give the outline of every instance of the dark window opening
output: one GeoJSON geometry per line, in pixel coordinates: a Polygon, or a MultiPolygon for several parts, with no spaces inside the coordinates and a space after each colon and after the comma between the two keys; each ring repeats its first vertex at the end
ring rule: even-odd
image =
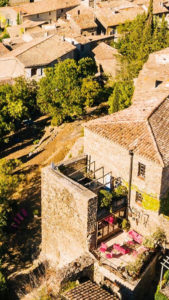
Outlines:
{"type": "Polygon", "coordinates": [[[137,192],[136,191],[136,196],[135,201],[138,203],[142,204],[142,202],[143,198],[141,193],[137,192]]]}
{"type": "Polygon", "coordinates": [[[145,172],[146,166],[144,164],[140,163],[138,163],[138,176],[142,178],[145,178],[145,172]]]}
{"type": "Polygon", "coordinates": [[[35,76],[37,73],[37,69],[31,69],[31,76],[35,76]]]}
{"type": "Polygon", "coordinates": [[[51,15],[51,12],[49,12],[49,15],[51,15]]]}
{"type": "Polygon", "coordinates": [[[37,14],[37,18],[39,18],[39,14],[37,14]]]}
{"type": "Polygon", "coordinates": [[[162,84],[163,81],[157,80],[156,80],[155,84],[155,88],[159,86],[161,84],[162,84]]]}

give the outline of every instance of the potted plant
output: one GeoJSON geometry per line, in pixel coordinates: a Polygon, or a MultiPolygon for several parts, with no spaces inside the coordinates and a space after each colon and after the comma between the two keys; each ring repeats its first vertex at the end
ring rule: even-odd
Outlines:
{"type": "Polygon", "coordinates": [[[124,218],[121,225],[123,230],[125,231],[129,231],[130,227],[130,222],[126,219],[124,218]]]}

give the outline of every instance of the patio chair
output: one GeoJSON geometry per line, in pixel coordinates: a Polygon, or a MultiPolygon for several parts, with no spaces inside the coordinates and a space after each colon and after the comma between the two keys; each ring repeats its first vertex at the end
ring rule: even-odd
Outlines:
{"type": "Polygon", "coordinates": [[[25,211],[27,210],[23,208],[22,210],[21,208],[21,213],[22,211],[23,216],[27,217],[28,215],[27,211],[25,211]]]}
{"type": "Polygon", "coordinates": [[[113,252],[109,252],[111,253],[106,254],[106,258],[110,259],[113,258],[113,252]]]}
{"type": "Polygon", "coordinates": [[[16,213],[18,214],[15,216],[17,216],[19,220],[23,221],[24,220],[23,215],[22,217],[20,213],[16,213]]]}
{"type": "Polygon", "coordinates": [[[101,243],[101,246],[99,250],[102,252],[105,252],[107,249],[107,245],[105,243],[101,243]]]}
{"type": "Polygon", "coordinates": [[[111,216],[104,219],[104,220],[110,224],[113,224],[114,222],[114,218],[111,216]]]}
{"type": "Polygon", "coordinates": [[[17,224],[21,224],[21,221],[19,220],[15,217],[14,220],[17,224]]]}
{"type": "Polygon", "coordinates": [[[20,228],[15,224],[11,224],[11,227],[16,228],[20,228]]]}

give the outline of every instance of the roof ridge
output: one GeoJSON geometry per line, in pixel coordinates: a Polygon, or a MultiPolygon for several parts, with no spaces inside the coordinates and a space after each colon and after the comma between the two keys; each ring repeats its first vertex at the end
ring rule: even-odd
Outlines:
{"type": "Polygon", "coordinates": [[[153,140],[153,142],[156,148],[159,158],[159,159],[161,162],[163,167],[164,167],[164,163],[163,158],[157,143],[153,130],[151,124],[149,120],[149,118],[147,118],[147,126],[149,130],[153,140]]]}
{"type": "MultiPolygon", "coordinates": [[[[21,53],[16,54],[17,55],[15,56],[15,53],[13,56],[18,57],[17,56],[18,56],[22,54],[36,46],[42,43],[48,39],[54,36],[54,34],[46,37],[44,37],[42,38],[44,39],[40,38],[40,41],[35,42],[34,40],[35,43],[31,46],[29,47],[31,48],[27,48],[20,52],[21,53]]],[[[19,50],[19,46],[18,48],[15,50],[19,50]]],[[[25,45],[26,44],[22,45],[25,46],[25,45]]],[[[10,53],[12,54],[12,52],[10,53]]]]}

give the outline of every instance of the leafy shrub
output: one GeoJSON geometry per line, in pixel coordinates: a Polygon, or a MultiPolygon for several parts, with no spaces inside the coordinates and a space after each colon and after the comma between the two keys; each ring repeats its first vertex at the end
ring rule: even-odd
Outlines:
{"type": "Polygon", "coordinates": [[[168,300],[168,297],[167,297],[159,291],[155,293],[155,300],[168,300]]]}
{"type": "Polygon", "coordinates": [[[150,235],[150,237],[145,237],[143,241],[143,245],[148,248],[150,249],[154,249],[155,248],[155,244],[153,239],[150,235]]]}
{"type": "Polygon", "coordinates": [[[152,238],[153,238],[155,243],[157,244],[161,244],[166,241],[166,235],[164,231],[165,230],[160,229],[162,228],[157,228],[157,230],[152,234],[152,238]]]}
{"type": "Polygon", "coordinates": [[[5,299],[3,297],[5,296],[7,289],[6,279],[5,278],[1,271],[0,272],[0,298],[3,299],[5,299]]]}
{"type": "Polygon", "coordinates": [[[79,285],[79,281],[69,281],[63,285],[61,291],[61,293],[63,293],[72,289],[79,285]]]}
{"type": "Polygon", "coordinates": [[[169,270],[167,270],[164,275],[164,277],[163,277],[166,282],[168,282],[169,280],[169,270]]]}
{"type": "Polygon", "coordinates": [[[114,192],[115,190],[115,195],[116,197],[120,197],[127,196],[128,192],[126,187],[122,185],[120,185],[116,188],[115,188],[114,192]]]}
{"type": "Polygon", "coordinates": [[[33,141],[34,146],[35,145],[39,143],[39,139],[37,139],[33,141]]]}
{"type": "Polygon", "coordinates": [[[123,219],[122,224],[122,229],[128,231],[130,228],[130,223],[127,219],[123,219]]]}
{"type": "Polygon", "coordinates": [[[99,201],[99,205],[101,208],[104,207],[109,208],[111,206],[112,200],[112,194],[108,191],[104,190],[100,190],[98,197],[99,201]]]}

